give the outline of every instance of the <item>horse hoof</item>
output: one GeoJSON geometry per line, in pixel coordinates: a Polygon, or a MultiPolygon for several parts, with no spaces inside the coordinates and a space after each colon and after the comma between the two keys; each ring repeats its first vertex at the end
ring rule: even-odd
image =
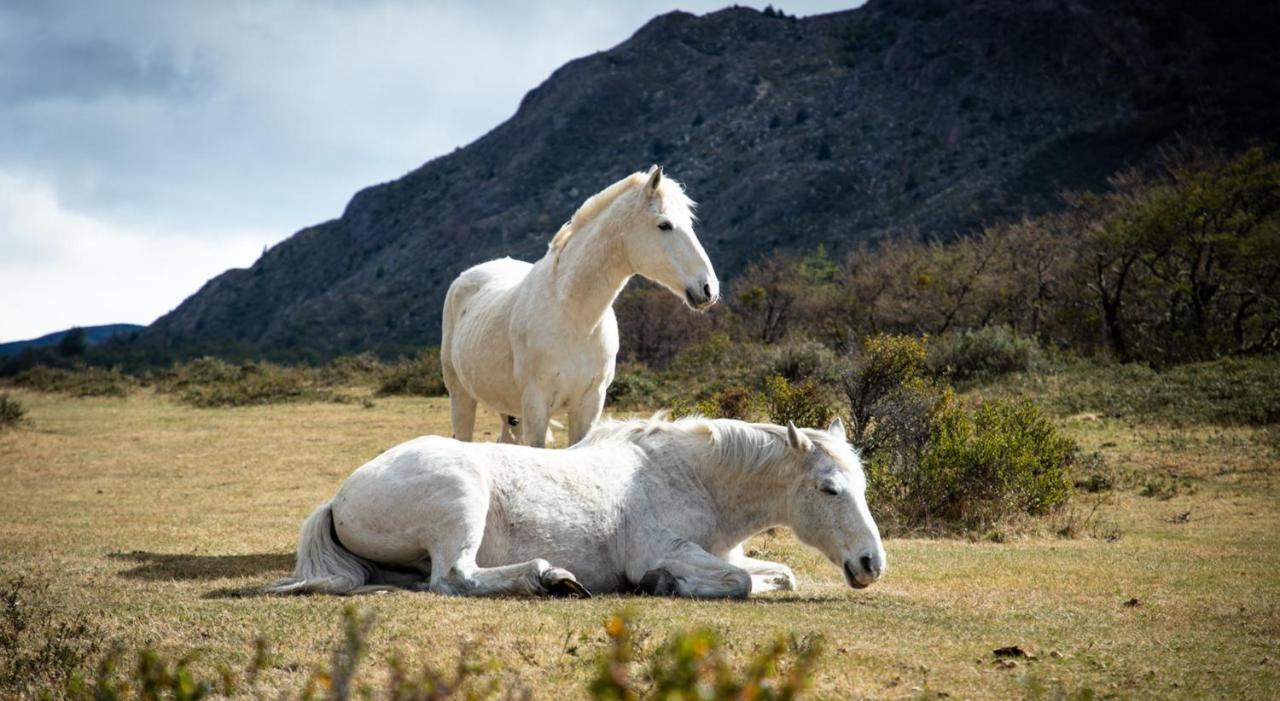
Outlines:
{"type": "Polygon", "coordinates": [[[636,590],[639,593],[657,596],[671,596],[677,594],[677,578],[665,569],[660,568],[646,572],[642,578],[636,590]]]}
{"type": "Polygon", "coordinates": [[[543,585],[551,596],[557,597],[576,598],[588,599],[593,595],[580,583],[576,579],[573,574],[566,570],[559,568],[550,568],[542,574],[541,578],[543,585]]]}

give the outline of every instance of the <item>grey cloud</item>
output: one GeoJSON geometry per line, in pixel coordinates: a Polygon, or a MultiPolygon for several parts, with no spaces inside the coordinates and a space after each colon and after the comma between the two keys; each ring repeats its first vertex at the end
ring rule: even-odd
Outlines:
{"type": "MultiPolygon", "coordinates": [[[[483,134],[513,113],[521,97],[566,61],[622,42],[652,16],[675,9],[674,3],[524,2],[451,3],[390,0],[371,2],[280,0],[200,2],[9,0],[0,4],[0,170],[50,184],[63,208],[122,227],[157,232],[203,232],[212,238],[234,230],[275,230],[281,239],[301,227],[339,214],[350,196],[362,187],[396,177],[483,134]]],[[[788,12],[809,13],[836,9],[844,3],[820,2],[786,4],[788,12]]],[[[706,13],[729,2],[696,0],[679,4],[686,10],[706,13]]]]}

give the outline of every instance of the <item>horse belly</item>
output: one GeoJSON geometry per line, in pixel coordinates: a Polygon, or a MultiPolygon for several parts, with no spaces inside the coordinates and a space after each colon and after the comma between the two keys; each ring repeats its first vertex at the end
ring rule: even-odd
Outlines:
{"type": "MultiPolygon", "coordinates": [[[[619,512],[614,490],[623,475],[609,475],[609,468],[563,470],[564,465],[522,464],[499,467],[506,476],[497,478],[501,485],[495,489],[487,516],[484,536],[477,554],[477,564],[487,567],[514,564],[540,558],[571,572],[593,592],[623,591],[625,587],[625,569],[618,559],[620,551],[617,540],[619,512]]],[[[574,459],[563,451],[555,451],[559,460],[574,459]]]]}
{"type": "Polygon", "coordinates": [[[464,390],[472,397],[492,410],[518,416],[520,412],[520,396],[513,377],[513,358],[507,332],[507,314],[491,305],[486,307],[477,304],[453,326],[454,335],[450,342],[450,363],[464,390]]]}

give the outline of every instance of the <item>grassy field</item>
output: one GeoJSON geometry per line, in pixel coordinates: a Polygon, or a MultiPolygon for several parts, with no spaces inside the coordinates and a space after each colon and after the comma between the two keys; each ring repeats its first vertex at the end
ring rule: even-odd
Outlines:
{"type": "MultiPolygon", "coordinates": [[[[815,677],[815,696],[833,698],[1028,697],[1028,681],[1069,692],[1089,689],[1101,696],[1180,698],[1274,698],[1280,691],[1280,445],[1275,428],[1140,426],[1086,412],[1062,418],[1063,427],[1089,451],[1100,451],[1112,467],[1116,490],[1076,495],[1069,510],[1042,525],[1037,535],[990,541],[888,539],[889,574],[870,590],[850,591],[835,568],[784,533],[756,538],[752,547],[795,568],[801,591],[726,603],[602,596],[589,601],[467,600],[408,593],[363,598],[378,616],[370,639],[372,667],[397,650],[412,664],[452,665],[464,640],[497,659],[539,698],[580,698],[606,638],[602,625],[611,613],[629,605],[647,649],[676,631],[708,625],[728,640],[730,657],[740,662],[779,633],[823,636],[827,644],[815,677]],[[1015,644],[1035,658],[997,659],[992,650],[1015,644]],[[1075,539],[1054,535],[1062,527],[1075,527],[1075,539]]],[[[373,405],[320,403],[225,409],[192,409],[142,390],[124,398],[76,399],[17,390],[30,415],[25,426],[0,433],[0,575],[49,585],[44,596],[59,616],[100,626],[102,642],[147,645],[175,655],[198,650],[200,668],[246,666],[259,633],[273,641],[278,654],[260,687],[271,696],[300,686],[313,666],[326,664],[347,600],[329,597],[271,598],[253,595],[255,588],[290,571],[297,527],[313,506],[329,498],[347,473],[381,451],[414,435],[449,432],[445,399],[378,398],[373,405]]],[[[492,430],[497,420],[485,415],[480,428],[492,430]]]]}

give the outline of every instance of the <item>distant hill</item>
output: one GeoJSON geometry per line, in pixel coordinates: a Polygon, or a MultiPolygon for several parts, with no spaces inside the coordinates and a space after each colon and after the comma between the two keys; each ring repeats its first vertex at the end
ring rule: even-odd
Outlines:
{"type": "MultiPolygon", "coordinates": [[[[58,345],[71,329],[67,329],[42,336],[34,339],[0,343],[0,358],[18,354],[27,347],[34,348],[53,347],[58,345]]],[[[145,326],[134,324],[108,324],[96,326],[81,327],[85,331],[87,345],[94,346],[100,344],[117,335],[123,335],[144,330],[145,326]]]]}
{"type": "Polygon", "coordinates": [[[1232,143],[1275,134],[1280,106],[1279,3],[1110,0],[873,0],[861,9],[801,19],[735,7],[700,17],[678,12],[656,17],[620,46],[567,63],[526,96],[513,117],[467,147],[429,162],[399,179],[358,192],[340,218],[304,229],[265,253],[251,268],[225,271],[140,335],[133,348],[158,353],[321,357],[360,351],[395,351],[438,342],[441,300],[451,279],[468,265],[503,255],[533,260],[582,200],[627,173],[660,162],[700,203],[700,235],[722,278],[728,280],[749,261],[776,248],[807,250],[822,244],[836,256],[859,242],[902,236],[954,236],[995,221],[1053,207],[1062,189],[1103,187],[1106,176],[1125,164],[1141,162],[1177,130],[1204,129],[1232,143]]]}

